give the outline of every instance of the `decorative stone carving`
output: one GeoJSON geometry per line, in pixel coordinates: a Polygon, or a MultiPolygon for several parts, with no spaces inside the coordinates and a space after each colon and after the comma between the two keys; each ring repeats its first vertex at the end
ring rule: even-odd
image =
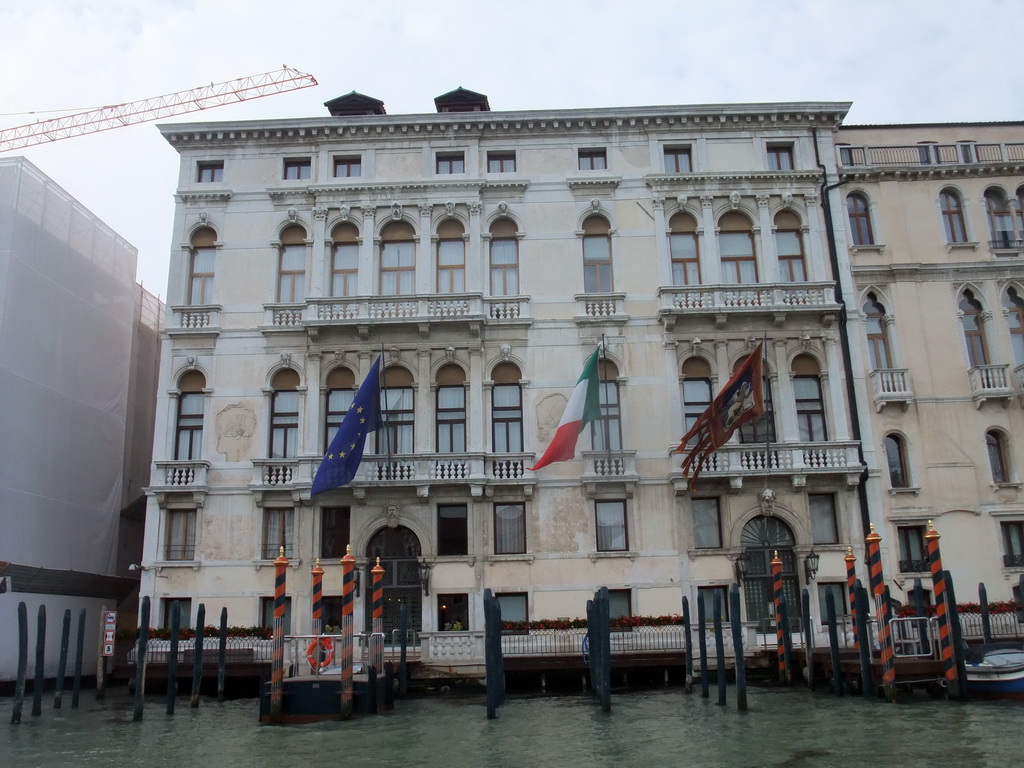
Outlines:
{"type": "Polygon", "coordinates": [[[281,352],[280,357],[281,363],[286,366],[290,366],[291,360],[291,353],[285,352],[281,352]]]}
{"type": "Polygon", "coordinates": [[[792,207],[794,201],[794,197],[792,193],[787,192],[782,195],[782,199],[784,207],[792,207]]]}
{"type": "Polygon", "coordinates": [[[803,194],[803,199],[806,205],[816,205],[818,202],[818,193],[812,190],[809,190],[803,194]]]}
{"type": "Polygon", "coordinates": [[[664,196],[656,194],[652,196],[652,202],[654,210],[664,210],[665,200],[664,196]]]}
{"type": "Polygon", "coordinates": [[[501,357],[506,362],[510,360],[511,352],[511,348],[509,344],[502,344],[500,348],[501,357]]]}
{"type": "Polygon", "coordinates": [[[498,210],[501,215],[507,215],[508,209],[508,204],[505,200],[498,203],[498,210]]]}
{"type": "Polygon", "coordinates": [[[712,208],[714,201],[714,195],[708,194],[704,194],[700,196],[701,206],[707,208],[712,208]]]}
{"type": "Polygon", "coordinates": [[[402,508],[399,502],[395,500],[389,500],[382,506],[382,516],[387,526],[393,529],[397,528],[402,512],[402,508]]]}
{"type": "Polygon", "coordinates": [[[298,214],[297,210],[293,206],[287,210],[287,214],[288,220],[292,223],[296,223],[298,214]]]}
{"type": "Polygon", "coordinates": [[[321,221],[325,221],[327,217],[328,213],[328,208],[322,205],[318,205],[313,207],[313,216],[315,220],[321,221]]]}
{"type": "Polygon", "coordinates": [[[391,208],[391,215],[394,220],[402,220],[402,205],[397,202],[393,202],[391,208]]]}
{"type": "Polygon", "coordinates": [[[208,224],[208,213],[205,209],[200,211],[198,215],[200,223],[204,225],[208,224]]]}
{"type": "Polygon", "coordinates": [[[765,488],[760,495],[760,500],[761,514],[765,517],[770,517],[774,515],[777,501],[776,494],[771,488],[765,488]]]}
{"type": "Polygon", "coordinates": [[[392,363],[397,363],[399,359],[399,352],[398,348],[393,346],[389,350],[389,357],[392,363]]]}
{"type": "Polygon", "coordinates": [[[800,344],[801,348],[805,351],[809,351],[811,346],[811,338],[808,333],[804,333],[800,339],[800,344]]]}
{"type": "MultiPolygon", "coordinates": [[[[351,213],[349,206],[342,205],[339,210],[341,222],[349,222],[351,213]]],[[[367,212],[364,208],[364,215],[367,215],[367,212]]]]}
{"type": "Polygon", "coordinates": [[[598,212],[601,208],[601,203],[599,199],[595,198],[590,201],[590,207],[593,212],[598,212]]]}
{"type": "Polygon", "coordinates": [[[188,356],[186,359],[186,365],[190,370],[194,370],[196,366],[196,358],[193,356],[188,356]]]}
{"type": "Polygon", "coordinates": [[[688,201],[688,196],[684,194],[681,194],[676,197],[677,206],[681,209],[685,207],[688,201]]]}
{"type": "Polygon", "coordinates": [[[765,193],[761,193],[756,195],[756,202],[759,208],[767,208],[769,204],[770,200],[770,195],[765,193]]]}
{"type": "Polygon", "coordinates": [[[890,327],[895,324],[895,315],[890,313],[882,316],[882,321],[885,326],[890,327]]]}
{"type": "Polygon", "coordinates": [[[455,212],[455,203],[452,201],[447,201],[445,204],[445,209],[448,216],[453,216],[455,212]]]}
{"type": "Polygon", "coordinates": [[[428,203],[418,203],[417,206],[418,213],[420,217],[428,217],[431,215],[433,206],[428,203]]]}
{"type": "Polygon", "coordinates": [[[741,196],[738,191],[733,191],[729,196],[730,207],[735,210],[739,207],[741,196]]]}
{"type": "Polygon", "coordinates": [[[448,346],[445,350],[445,357],[448,362],[453,362],[455,355],[455,350],[453,346],[448,346]]]}
{"type": "Polygon", "coordinates": [[[994,316],[992,310],[984,310],[979,314],[983,322],[988,322],[992,320],[994,316]]]}
{"type": "Polygon", "coordinates": [[[698,353],[701,351],[703,343],[699,337],[694,337],[691,342],[691,349],[694,353],[698,353]]]}
{"type": "Polygon", "coordinates": [[[482,211],[482,205],[478,202],[472,202],[467,205],[469,212],[472,216],[478,216],[482,211]]]}

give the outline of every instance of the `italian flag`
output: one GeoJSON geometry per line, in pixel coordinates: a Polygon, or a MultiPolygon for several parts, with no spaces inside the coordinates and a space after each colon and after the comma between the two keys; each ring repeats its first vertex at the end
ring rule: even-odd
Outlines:
{"type": "Polygon", "coordinates": [[[534,471],[554,462],[566,461],[574,458],[578,436],[589,423],[600,418],[600,409],[598,367],[599,348],[587,359],[583,370],[565,408],[554,437],[541,459],[530,469],[534,471]]]}

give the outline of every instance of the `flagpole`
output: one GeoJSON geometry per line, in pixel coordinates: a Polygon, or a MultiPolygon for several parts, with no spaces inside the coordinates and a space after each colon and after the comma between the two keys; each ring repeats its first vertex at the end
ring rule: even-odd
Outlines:
{"type": "MultiPolygon", "coordinates": [[[[769,423],[774,428],[774,421],[767,418],[767,408],[765,408],[765,412],[763,416],[765,421],[765,466],[764,487],[766,491],[769,486],[769,479],[771,467],[770,440],[771,434],[770,435],[769,423]]],[[[763,334],[761,358],[762,389],[767,369],[766,365],[765,354],[767,347],[767,337],[766,330],[763,334]]]]}
{"type": "Polygon", "coordinates": [[[391,479],[393,469],[392,464],[391,437],[390,428],[388,422],[388,403],[386,397],[386,393],[387,389],[384,384],[386,364],[384,352],[384,345],[382,341],[380,355],[381,364],[380,375],[378,381],[379,399],[382,404],[381,413],[384,434],[387,459],[387,468],[385,474],[386,479],[391,479]]]}
{"type": "MultiPolygon", "coordinates": [[[[604,373],[606,369],[606,345],[605,334],[602,333],[600,352],[601,365],[599,365],[599,390],[598,395],[599,407],[601,404],[602,397],[604,394],[604,373]]],[[[612,460],[610,442],[610,427],[609,423],[610,405],[606,403],[603,415],[603,429],[608,465],[607,471],[610,471],[612,460]]]]}

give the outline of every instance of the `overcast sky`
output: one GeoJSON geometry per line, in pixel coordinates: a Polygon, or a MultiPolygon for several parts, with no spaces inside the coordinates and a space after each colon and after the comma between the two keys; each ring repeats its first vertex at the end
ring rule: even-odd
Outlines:
{"type": "MultiPolygon", "coordinates": [[[[861,0],[852,3],[827,0],[505,0],[390,0],[378,2],[344,0],[25,0],[0,3],[6,70],[0,81],[0,129],[69,112],[147,98],[290,66],[315,76],[320,86],[166,119],[175,122],[322,116],[323,102],[354,90],[382,99],[389,114],[433,111],[433,97],[459,86],[487,94],[493,110],[780,101],[853,101],[846,123],[942,122],[1024,120],[1024,89],[1012,40],[1024,26],[1024,4],[1018,0],[861,0]]],[[[29,159],[139,250],[138,280],[165,299],[169,253],[179,245],[171,230],[178,155],[149,123],[14,151],[29,159]]]]}

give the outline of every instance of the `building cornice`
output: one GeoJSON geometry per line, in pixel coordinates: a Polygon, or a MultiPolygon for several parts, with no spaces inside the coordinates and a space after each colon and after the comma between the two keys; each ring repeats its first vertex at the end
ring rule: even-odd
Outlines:
{"type": "Polygon", "coordinates": [[[1008,176],[1019,176],[1024,174],[1024,163],[1016,162],[988,162],[984,163],[958,164],[857,167],[853,169],[847,166],[839,166],[840,177],[845,181],[851,183],[867,183],[889,181],[909,181],[946,180],[1008,176]]]}
{"type": "Polygon", "coordinates": [[[973,262],[955,265],[910,263],[885,266],[879,265],[853,266],[852,271],[856,282],[860,285],[879,283],[906,282],[957,282],[962,281],[1024,278],[1024,259],[1013,259],[988,262],[973,262]]]}

